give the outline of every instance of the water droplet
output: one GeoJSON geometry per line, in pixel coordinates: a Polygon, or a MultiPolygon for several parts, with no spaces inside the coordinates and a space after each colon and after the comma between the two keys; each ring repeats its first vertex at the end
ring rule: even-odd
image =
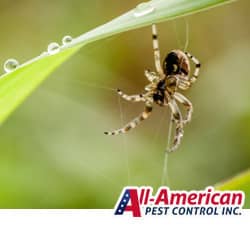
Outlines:
{"type": "Polygon", "coordinates": [[[51,55],[53,55],[59,52],[60,51],[60,47],[58,43],[52,42],[54,43],[52,43],[48,45],[48,53],[51,55]]]}
{"type": "Polygon", "coordinates": [[[4,70],[6,73],[10,72],[14,70],[19,66],[19,62],[15,59],[8,59],[4,64],[4,70]]]}
{"type": "Polygon", "coordinates": [[[134,15],[136,17],[138,17],[146,15],[151,13],[155,10],[154,6],[152,6],[149,2],[145,2],[140,4],[135,8],[134,15]]]}
{"type": "Polygon", "coordinates": [[[64,36],[62,40],[63,45],[66,45],[72,42],[72,40],[73,40],[71,36],[67,35],[68,36],[64,36]]]}

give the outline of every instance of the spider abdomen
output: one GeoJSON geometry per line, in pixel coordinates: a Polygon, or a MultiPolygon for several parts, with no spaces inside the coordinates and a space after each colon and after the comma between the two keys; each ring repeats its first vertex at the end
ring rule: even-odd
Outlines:
{"type": "Polygon", "coordinates": [[[178,75],[188,76],[190,71],[190,64],[189,60],[187,56],[183,51],[179,50],[172,50],[166,57],[163,63],[163,69],[166,76],[180,74],[178,75]]]}

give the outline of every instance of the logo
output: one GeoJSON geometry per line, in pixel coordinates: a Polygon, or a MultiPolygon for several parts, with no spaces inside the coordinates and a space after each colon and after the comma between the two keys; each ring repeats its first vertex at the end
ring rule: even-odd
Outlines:
{"type": "Polygon", "coordinates": [[[172,191],[167,187],[160,187],[153,197],[153,187],[125,187],[121,193],[120,198],[119,198],[115,207],[115,215],[120,215],[129,214],[135,217],[149,216],[176,215],[242,215],[242,208],[244,204],[245,196],[244,192],[240,191],[217,191],[212,187],[208,187],[204,190],[198,191],[195,190],[191,191],[177,191],[179,190],[172,191]]]}

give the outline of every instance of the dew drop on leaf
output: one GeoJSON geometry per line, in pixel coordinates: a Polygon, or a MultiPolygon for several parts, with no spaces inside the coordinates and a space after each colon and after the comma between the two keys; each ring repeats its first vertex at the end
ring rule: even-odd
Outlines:
{"type": "Polygon", "coordinates": [[[4,70],[6,73],[10,72],[14,70],[19,66],[19,62],[15,59],[8,59],[4,64],[4,70]]]}
{"type": "Polygon", "coordinates": [[[62,42],[63,45],[66,45],[72,42],[72,40],[73,40],[71,36],[67,35],[63,37],[62,42]]]}
{"type": "Polygon", "coordinates": [[[53,55],[59,52],[60,51],[60,47],[58,43],[52,42],[54,43],[50,43],[48,46],[48,53],[51,55],[53,55]]]}
{"type": "Polygon", "coordinates": [[[155,10],[154,6],[150,5],[152,4],[148,2],[145,2],[140,4],[135,8],[134,12],[134,16],[137,17],[144,16],[151,13],[155,10]]]}

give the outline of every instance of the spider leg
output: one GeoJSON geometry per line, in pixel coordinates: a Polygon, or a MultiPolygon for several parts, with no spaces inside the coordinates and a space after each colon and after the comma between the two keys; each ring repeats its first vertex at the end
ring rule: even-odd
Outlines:
{"type": "Polygon", "coordinates": [[[161,64],[160,54],[159,45],[157,29],[155,24],[153,24],[152,27],[152,31],[153,47],[154,52],[155,66],[157,71],[160,75],[161,77],[165,75],[164,74],[161,64]]]}
{"type": "Polygon", "coordinates": [[[145,70],[145,74],[146,78],[152,83],[149,85],[155,86],[153,85],[158,84],[161,79],[160,79],[159,75],[154,72],[152,72],[149,70],[145,70]]]}
{"type": "Polygon", "coordinates": [[[184,90],[186,90],[191,87],[191,83],[190,80],[187,79],[181,76],[178,76],[178,88],[184,90]]]}
{"type": "Polygon", "coordinates": [[[179,102],[183,104],[187,111],[186,117],[183,121],[183,124],[185,124],[191,121],[193,110],[193,106],[191,102],[184,96],[181,94],[177,92],[174,93],[174,98],[179,102]]]}
{"type": "Polygon", "coordinates": [[[139,101],[145,102],[146,100],[143,94],[135,95],[128,95],[124,93],[119,89],[117,89],[117,91],[118,95],[119,95],[124,99],[128,101],[135,102],[141,102],[139,101]]]}
{"type": "Polygon", "coordinates": [[[153,107],[152,106],[152,102],[146,102],[146,105],[144,110],[139,116],[135,118],[130,122],[127,124],[122,128],[115,130],[111,132],[104,132],[104,134],[109,135],[115,135],[122,134],[127,132],[131,129],[135,128],[138,125],[144,120],[148,118],[152,112],[153,107]]]}
{"type": "Polygon", "coordinates": [[[171,100],[169,103],[170,108],[172,112],[173,118],[174,123],[175,121],[176,126],[176,130],[172,147],[171,147],[168,149],[167,150],[168,153],[170,153],[176,150],[179,146],[181,142],[181,138],[183,137],[184,132],[183,127],[183,123],[181,113],[175,101],[176,100],[171,100]]]}
{"type": "Polygon", "coordinates": [[[198,59],[193,56],[188,52],[185,52],[185,53],[188,57],[189,58],[190,58],[195,65],[195,69],[193,74],[191,78],[190,79],[190,84],[193,84],[197,79],[198,78],[201,65],[198,59]]]}

